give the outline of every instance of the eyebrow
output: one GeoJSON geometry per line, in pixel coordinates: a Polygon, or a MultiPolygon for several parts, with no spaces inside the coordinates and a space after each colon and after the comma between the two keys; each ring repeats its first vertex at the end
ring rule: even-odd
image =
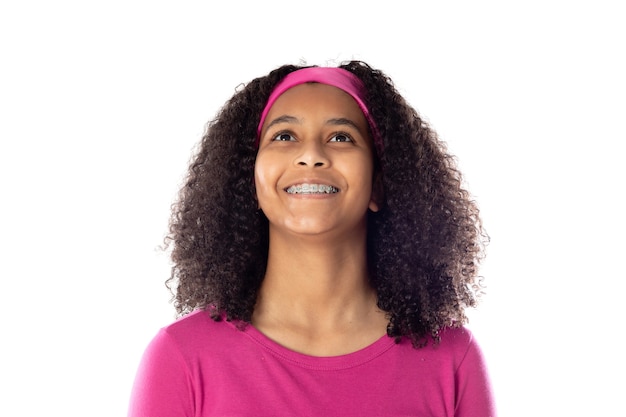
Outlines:
{"type": "MultiPolygon", "coordinates": [[[[301,120],[293,116],[287,115],[283,115],[274,119],[267,125],[266,130],[277,124],[283,123],[302,124],[301,120]]],[[[327,120],[325,124],[335,126],[347,125],[352,127],[358,131],[359,127],[355,122],[347,118],[332,118],[327,120]]]]}
{"type": "Polygon", "coordinates": [[[277,124],[284,123],[301,124],[301,120],[295,117],[287,115],[283,115],[274,119],[269,123],[265,129],[266,131],[273,126],[277,124]]]}
{"type": "Polygon", "coordinates": [[[335,126],[348,125],[354,128],[355,130],[360,131],[360,129],[358,125],[353,121],[349,119],[345,118],[334,118],[326,121],[326,124],[335,126]]]}

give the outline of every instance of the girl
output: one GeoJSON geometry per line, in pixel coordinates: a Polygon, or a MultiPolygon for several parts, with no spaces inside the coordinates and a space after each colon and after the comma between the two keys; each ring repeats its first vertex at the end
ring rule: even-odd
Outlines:
{"type": "Polygon", "coordinates": [[[169,283],[175,292],[175,305],[182,318],[161,330],[146,350],[136,379],[129,415],[137,416],[475,416],[486,417],[496,415],[481,351],[467,328],[465,309],[474,306],[481,288],[476,269],[483,252],[484,237],[477,209],[461,185],[461,176],[436,134],[402,98],[386,75],[362,62],[350,62],[337,68],[283,66],[251,82],[228,101],[208,128],[173,211],[169,237],[174,265],[169,283]]]}

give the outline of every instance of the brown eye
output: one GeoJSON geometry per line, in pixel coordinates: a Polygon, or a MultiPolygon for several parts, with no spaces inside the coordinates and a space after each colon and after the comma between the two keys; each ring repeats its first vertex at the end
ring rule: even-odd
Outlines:
{"type": "Polygon", "coordinates": [[[295,140],[294,136],[288,133],[283,133],[285,132],[281,133],[280,133],[273,138],[273,141],[295,141],[295,140]]]}
{"type": "Polygon", "coordinates": [[[336,133],[330,140],[330,142],[352,142],[352,138],[349,135],[341,133],[336,133]]]}

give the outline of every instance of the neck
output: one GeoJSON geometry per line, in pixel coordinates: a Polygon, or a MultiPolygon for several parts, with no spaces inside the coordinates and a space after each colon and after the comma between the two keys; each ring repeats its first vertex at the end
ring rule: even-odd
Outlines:
{"type": "Polygon", "coordinates": [[[261,294],[264,299],[274,299],[273,303],[285,303],[290,305],[290,309],[323,311],[331,313],[336,309],[345,310],[344,306],[352,304],[360,300],[371,298],[372,290],[369,284],[365,243],[364,239],[359,243],[338,241],[318,243],[302,239],[272,239],[269,250],[267,270],[261,289],[261,294]]]}
{"type": "Polygon", "coordinates": [[[258,296],[253,316],[253,324],[261,331],[277,341],[282,341],[289,347],[309,353],[330,353],[337,353],[336,347],[346,340],[329,347],[329,341],[338,340],[337,334],[350,339],[354,348],[367,344],[384,334],[387,321],[384,313],[377,308],[375,291],[370,287],[367,269],[365,239],[358,239],[359,243],[334,240],[330,243],[326,238],[323,244],[306,239],[280,238],[273,237],[270,241],[267,271],[258,296]]]}

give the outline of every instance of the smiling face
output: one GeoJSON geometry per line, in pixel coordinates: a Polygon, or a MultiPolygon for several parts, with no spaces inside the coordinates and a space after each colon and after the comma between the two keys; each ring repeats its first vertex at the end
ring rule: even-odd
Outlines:
{"type": "Polygon", "coordinates": [[[373,148],[365,117],[352,97],[338,88],[318,83],[308,83],[293,87],[279,97],[270,110],[263,125],[255,167],[255,181],[258,203],[270,222],[270,236],[274,233],[309,235],[358,233],[364,235],[366,224],[365,219],[368,208],[377,212],[378,206],[372,194],[372,182],[374,175],[373,148]]]}

